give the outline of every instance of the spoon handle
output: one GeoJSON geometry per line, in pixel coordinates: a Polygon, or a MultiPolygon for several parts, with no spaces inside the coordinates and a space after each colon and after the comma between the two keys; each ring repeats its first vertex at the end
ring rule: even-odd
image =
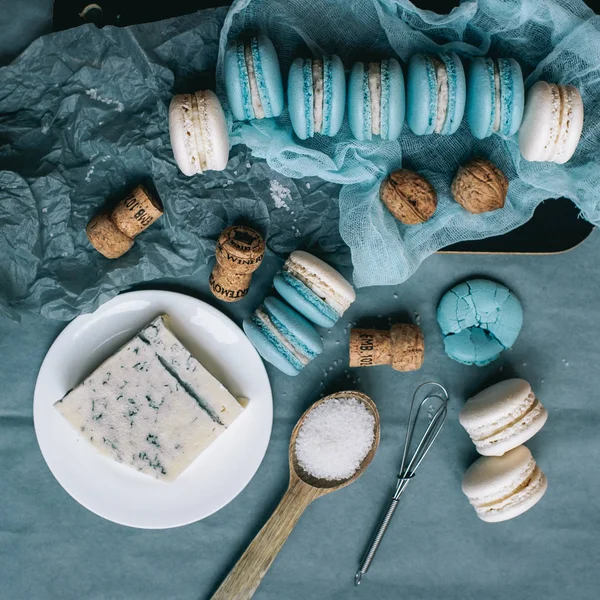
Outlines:
{"type": "Polygon", "coordinates": [[[213,596],[211,600],[248,600],[252,597],[272,563],[305,509],[314,499],[320,495],[319,490],[305,484],[297,478],[292,478],[288,489],[272,515],[251,543],[213,596]]]}

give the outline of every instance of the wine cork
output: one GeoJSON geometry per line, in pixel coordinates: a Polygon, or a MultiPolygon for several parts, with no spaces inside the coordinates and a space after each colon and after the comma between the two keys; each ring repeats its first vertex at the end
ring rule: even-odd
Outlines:
{"type": "Polygon", "coordinates": [[[216,250],[216,263],[209,280],[209,285],[212,292],[217,298],[227,302],[235,302],[246,296],[252,279],[252,274],[260,265],[263,259],[265,250],[265,242],[261,235],[252,228],[244,226],[232,226],[223,231],[219,237],[216,250]]]}
{"type": "Polygon", "coordinates": [[[158,219],[163,213],[161,204],[151,196],[144,186],[139,185],[115,207],[111,214],[111,219],[119,230],[130,238],[134,238],[158,219]]]}
{"type": "Polygon", "coordinates": [[[102,213],[93,217],[86,227],[88,238],[95,249],[107,258],[113,259],[118,258],[127,252],[133,245],[133,239],[159,218],[163,213],[161,203],[152,197],[144,187],[140,185],[129,194],[109,213],[102,213]]]}
{"type": "Polygon", "coordinates": [[[417,370],[422,366],[424,354],[424,340],[422,332],[418,326],[410,324],[396,324],[388,331],[384,331],[372,329],[352,329],[350,333],[350,367],[364,367],[384,364],[391,365],[396,371],[410,371],[417,370]]]}
{"type": "Polygon", "coordinates": [[[126,253],[133,245],[133,240],[121,232],[115,225],[108,214],[104,213],[100,213],[91,219],[86,228],[86,232],[89,240],[93,247],[104,256],[110,259],[114,259],[119,257],[126,253]]]}

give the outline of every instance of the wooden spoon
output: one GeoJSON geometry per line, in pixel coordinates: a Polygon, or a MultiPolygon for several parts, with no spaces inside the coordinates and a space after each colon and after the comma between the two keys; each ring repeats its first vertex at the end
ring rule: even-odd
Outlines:
{"type": "Polygon", "coordinates": [[[344,391],[326,397],[313,404],[302,416],[292,432],[289,449],[290,479],[289,487],[275,511],[254,539],[213,596],[211,600],[247,600],[251,598],[286,540],[302,514],[311,502],[317,498],[344,487],[356,480],[364,471],[374,457],[380,438],[380,423],[378,411],[373,401],[366,395],[353,391],[344,391]],[[297,435],[309,413],[318,406],[332,399],[353,397],[363,403],[375,419],[373,445],[357,471],[350,478],[334,481],[314,478],[302,469],[298,463],[295,453],[297,435]]]}

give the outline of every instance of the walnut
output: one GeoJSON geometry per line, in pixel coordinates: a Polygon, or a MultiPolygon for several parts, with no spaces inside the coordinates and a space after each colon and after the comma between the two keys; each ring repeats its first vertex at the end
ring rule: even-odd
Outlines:
{"type": "Polygon", "coordinates": [[[403,223],[409,225],[424,223],[434,214],[437,206],[437,195],[432,185],[420,174],[405,169],[401,169],[391,173],[383,182],[380,189],[380,198],[394,217],[403,223]]]}
{"type": "Polygon", "coordinates": [[[460,166],[452,183],[452,193],[456,201],[470,213],[477,214],[497,210],[504,206],[509,184],[508,180],[502,171],[489,161],[477,158],[465,164],[460,166]]]}

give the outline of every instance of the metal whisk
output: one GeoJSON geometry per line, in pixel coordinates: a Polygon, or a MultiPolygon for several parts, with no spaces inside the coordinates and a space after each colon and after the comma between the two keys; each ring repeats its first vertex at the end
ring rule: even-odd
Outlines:
{"type": "Polygon", "coordinates": [[[428,382],[420,385],[414,392],[409,412],[407,430],[400,469],[394,494],[388,507],[366,552],[360,567],[355,576],[355,586],[360,585],[362,578],[368,571],[399,503],[402,494],[437,437],[446,419],[449,396],[446,390],[441,384],[434,382],[428,382]],[[409,454],[413,445],[414,434],[421,410],[427,403],[429,411],[437,404],[433,413],[429,412],[430,418],[429,424],[416,446],[412,455],[409,454]],[[436,389],[425,396],[423,400],[419,402],[418,397],[422,388],[430,386],[436,389]]]}

